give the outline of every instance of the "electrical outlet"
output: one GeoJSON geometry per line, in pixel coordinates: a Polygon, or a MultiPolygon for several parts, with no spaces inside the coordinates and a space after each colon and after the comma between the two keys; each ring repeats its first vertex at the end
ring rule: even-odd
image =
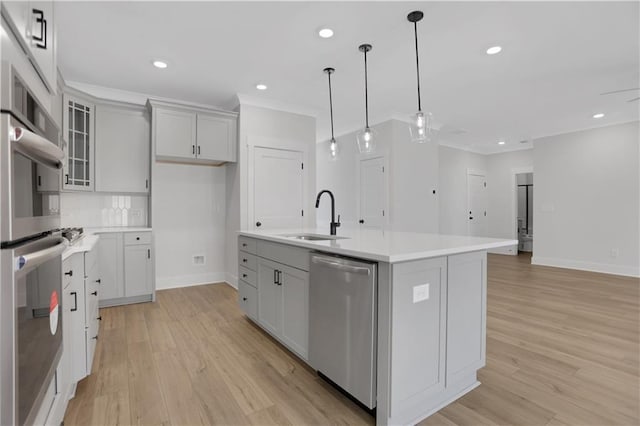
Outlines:
{"type": "Polygon", "coordinates": [[[429,283],[424,284],[416,286],[413,287],[413,303],[417,303],[429,299],[429,283]]]}
{"type": "Polygon", "coordinates": [[[194,255],[193,258],[193,264],[196,265],[204,265],[205,263],[205,259],[204,255],[194,255]]]}
{"type": "Polygon", "coordinates": [[[610,257],[615,258],[617,258],[619,255],[619,249],[617,248],[611,248],[610,253],[610,257]]]}

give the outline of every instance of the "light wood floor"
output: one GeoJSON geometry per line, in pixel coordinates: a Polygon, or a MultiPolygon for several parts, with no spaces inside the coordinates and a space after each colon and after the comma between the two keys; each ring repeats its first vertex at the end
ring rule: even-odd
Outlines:
{"type": "MultiPolygon", "coordinates": [[[[103,320],[92,374],[79,383],[75,398],[70,401],[64,421],[66,425],[151,424],[193,425],[200,424],[256,425],[279,424],[374,424],[374,419],[321,380],[310,370],[244,317],[236,306],[236,291],[224,283],[158,292],[158,302],[102,309],[103,320]]],[[[487,366],[478,373],[481,386],[424,421],[420,425],[636,425],[640,424],[639,403],[639,280],[586,272],[531,266],[527,254],[516,257],[489,255],[487,366]]]]}

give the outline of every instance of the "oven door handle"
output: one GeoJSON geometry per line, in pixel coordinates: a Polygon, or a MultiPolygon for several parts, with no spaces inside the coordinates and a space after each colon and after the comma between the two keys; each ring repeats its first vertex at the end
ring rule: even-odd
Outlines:
{"type": "Polygon", "coordinates": [[[57,256],[60,256],[62,253],[68,246],[67,240],[63,237],[59,237],[57,240],[55,245],[32,253],[22,255],[15,258],[15,271],[24,271],[28,269],[32,269],[40,265],[57,256]]]}
{"type": "Polygon", "coordinates": [[[12,142],[15,149],[34,161],[38,162],[44,165],[58,170],[64,166],[62,162],[65,157],[64,151],[54,143],[22,127],[12,127],[10,133],[12,142]]]}

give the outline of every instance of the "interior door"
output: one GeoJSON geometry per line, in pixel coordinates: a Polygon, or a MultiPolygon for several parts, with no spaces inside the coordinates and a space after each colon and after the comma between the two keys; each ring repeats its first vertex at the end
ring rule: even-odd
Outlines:
{"type": "Polygon", "coordinates": [[[378,158],[365,159],[360,161],[360,178],[359,182],[360,198],[360,217],[359,222],[361,227],[377,229],[382,229],[384,225],[385,213],[385,180],[384,157],[376,157],[378,158]]]}
{"type": "Polygon", "coordinates": [[[486,179],[485,175],[468,173],[467,180],[468,234],[471,236],[487,236],[487,204],[486,179]]]}
{"type": "Polygon", "coordinates": [[[303,152],[277,149],[256,147],[254,151],[254,216],[253,225],[257,228],[303,228],[303,152]]]}

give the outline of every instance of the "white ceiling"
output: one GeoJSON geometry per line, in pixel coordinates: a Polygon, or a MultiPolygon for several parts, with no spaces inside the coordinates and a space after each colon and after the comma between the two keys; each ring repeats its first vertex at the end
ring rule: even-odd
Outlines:
{"type": "Polygon", "coordinates": [[[640,86],[639,2],[189,2],[56,2],[58,30],[59,67],[66,80],[219,106],[231,106],[237,92],[318,112],[318,140],[329,138],[327,79],[322,70],[329,65],[337,69],[333,77],[336,135],[360,128],[364,123],[363,59],[357,45],[366,42],[374,46],[368,57],[370,120],[373,124],[391,117],[405,117],[416,111],[415,63],[412,25],[405,20],[408,12],[418,9],[426,14],[419,26],[423,110],[430,110],[444,127],[441,136],[444,142],[487,153],[524,147],[520,140],[638,119],[640,102],[627,103],[628,99],[639,96],[638,91],[604,96],[599,93],[640,86]],[[336,31],[332,39],[319,39],[317,29],[327,26],[336,31]],[[492,57],[484,54],[488,47],[501,44],[503,52],[492,57]],[[151,60],[164,59],[170,64],[164,71],[152,67],[151,60]],[[269,89],[263,93],[254,88],[257,82],[267,83],[269,89]],[[597,121],[591,116],[600,111],[607,115],[597,121]],[[499,138],[508,141],[505,146],[497,146],[499,138]]]}

